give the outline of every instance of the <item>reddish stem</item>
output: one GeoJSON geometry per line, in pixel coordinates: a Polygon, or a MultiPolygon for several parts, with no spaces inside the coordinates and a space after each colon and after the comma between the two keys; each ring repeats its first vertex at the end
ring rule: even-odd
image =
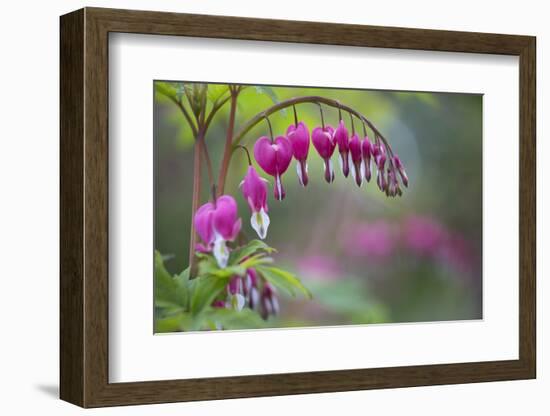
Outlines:
{"type": "Polygon", "coordinates": [[[238,88],[232,89],[230,90],[231,94],[230,106],[229,123],[226,135],[226,142],[222,161],[218,179],[218,195],[222,195],[224,192],[225,182],[233,149],[232,146],[233,135],[235,123],[237,100],[239,90],[238,88]]]}
{"type": "Polygon", "coordinates": [[[192,207],[190,234],[189,259],[189,271],[190,278],[195,277],[197,269],[195,250],[196,250],[197,238],[197,234],[193,223],[195,214],[199,207],[201,191],[201,162],[202,160],[201,155],[204,144],[202,133],[200,133],[196,140],[194,149],[193,182],[192,207]]]}

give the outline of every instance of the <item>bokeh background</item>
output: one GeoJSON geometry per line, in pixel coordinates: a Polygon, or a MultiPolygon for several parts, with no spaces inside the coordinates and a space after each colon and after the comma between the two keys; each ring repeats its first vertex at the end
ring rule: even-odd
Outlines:
{"type": "MultiPolygon", "coordinates": [[[[280,296],[281,314],[268,322],[271,327],[307,326],[481,319],[482,313],[482,95],[473,94],[356,90],[273,86],[269,89],[251,86],[240,93],[235,131],[250,118],[279,100],[306,95],[319,95],[336,99],[354,108],[371,120],[388,140],[405,165],[411,183],[401,198],[387,198],[376,186],[375,180],[358,188],[351,177],[345,179],[339,170],[336,150],[333,157],[336,179],[331,185],[324,181],[322,160],[311,145],[308,159],[310,183],[305,189],[298,184],[294,160],[282,179],[287,195],[284,201],[273,200],[271,179],[268,201],[271,223],[266,242],[279,250],[275,257],[278,266],[294,272],[313,293],[313,300],[280,296]]],[[[191,209],[193,158],[193,136],[183,116],[174,104],[158,94],[155,98],[155,248],[170,259],[164,263],[169,272],[178,273],[187,267],[191,209]]],[[[243,222],[243,231],[251,238],[257,238],[249,223],[250,213],[238,187],[246,171],[247,162],[243,151],[233,156],[225,191],[236,197],[243,222]]],[[[229,104],[217,114],[205,139],[215,168],[219,168],[228,120],[229,104]]],[[[297,105],[298,116],[311,130],[320,124],[319,108],[314,104],[297,105]]],[[[275,136],[284,133],[293,120],[292,109],[270,116],[275,136]]],[[[268,134],[267,123],[259,123],[242,141],[251,150],[257,137],[268,134]]],[[[338,118],[337,110],[324,106],[325,123],[336,126],[338,118]]],[[[204,173],[203,201],[208,200],[208,185],[204,173]]]]}

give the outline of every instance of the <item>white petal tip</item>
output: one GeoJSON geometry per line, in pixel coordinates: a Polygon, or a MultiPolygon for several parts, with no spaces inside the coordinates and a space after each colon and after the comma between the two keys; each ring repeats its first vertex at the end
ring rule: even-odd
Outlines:
{"type": "Polygon", "coordinates": [[[227,248],[225,240],[221,236],[217,235],[215,240],[213,249],[213,253],[216,260],[219,268],[225,268],[227,265],[229,257],[229,251],[227,248]]]}
{"type": "Polygon", "coordinates": [[[265,239],[267,235],[268,228],[270,223],[270,219],[266,212],[265,212],[263,208],[258,212],[254,212],[251,217],[251,226],[256,232],[260,239],[265,239]]]}

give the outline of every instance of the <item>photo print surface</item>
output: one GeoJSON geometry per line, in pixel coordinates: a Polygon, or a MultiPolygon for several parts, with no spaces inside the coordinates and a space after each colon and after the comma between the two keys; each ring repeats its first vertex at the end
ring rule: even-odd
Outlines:
{"type": "Polygon", "coordinates": [[[154,82],[155,233],[154,307],[155,333],[474,320],[482,318],[482,94],[347,89],[212,83],[164,80],[154,82]]]}

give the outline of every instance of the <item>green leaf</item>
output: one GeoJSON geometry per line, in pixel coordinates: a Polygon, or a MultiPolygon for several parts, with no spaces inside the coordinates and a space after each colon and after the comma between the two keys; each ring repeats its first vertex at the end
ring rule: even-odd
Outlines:
{"type": "Polygon", "coordinates": [[[194,322],[192,316],[188,313],[181,313],[176,315],[168,317],[162,318],[157,318],[155,321],[155,333],[160,333],[173,332],[185,330],[191,330],[194,326],[194,322]]]}
{"type": "Polygon", "coordinates": [[[225,279],[230,277],[234,275],[244,275],[246,269],[240,265],[230,266],[220,269],[217,265],[215,261],[207,260],[203,260],[199,262],[198,269],[199,270],[198,275],[206,277],[213,277],[221,279],[225,279]]]}
{"type": "MultiPolygon", "coordinates": [[[[271,99],[274,104],[278,104],[280,101],[275,91],[272,87],[266,86],[256,86],[255,88],[258,93],[267,95],[271,99]]],[[[281,108],[280,113],[285,116],[287,115],[286,109],[282,109],[281,108]]]]}
{"type": "Polygon", "coordinates": [[[248,258],[239,265],[245,270],[249,268],[255,268],[261,265],[264,265],[273,263],[273,259],[270,257],[266,257],[266,253],[260,253],[255,255],[248,258]]]}
{"type": "Polygon", "coordinates": [[[209,84],[208,93],[208,98],[211,102],[215,102],[225,95],[225,94],[229,92],[229,88],[227,84],[209,84]]]}
{"type": "Polygon", "coordinates": [[[209,321],[210,327],[215,329],[221,327],[224,329],[246,329],[261,328],[265,326],[265,323],[258,314],[250,309],[245,308],[240,311],[222,308],[209,308],[202,313],[205,320],[209,321]]]}
{"type": "Polygon", "coordinates": [[[256,270],[270,283],[276,287],[286,291],[291,295],[295,297],[297,289],[305,296],[311,300],[312,296],[310,292],[294,274],[278,268],[265,266],[257,266],[256,270]]]}
{"type": "Polygon", "coordinates": [[[157,251],[155,251],[155,270],[154,274],[155,286],[155,306],[162,308],[177,307],[186,307],[189,299],[189,295],[185,278],[186,274],[188,280],[188,271],[184,271],[181,275],[174,278],[166,271],[161,254],[157,251]]]}
{"type": "Polygon", "coordinates": [[[225,288],[229,280],[230,277],[224,278],[200,276],[190,281],[193,287],[191,299],[190,310],[193,315],[199,314],[205,307],[210,305],[214,300],[225,288]]]}
{"type": "Polygon", "coordinates": [[[240,263],[243,259],[259,252],[263,252],[268,253],[276,252],[276,250],[260,240],[255,239],[250,241],[249,243],[232,251],[229,260],[229,264],[236,264],[240,263]]]}
{"type": "Polygon", "coordinates": [[[175,99],[177,96],[177,91],[175,87],[169,83],[161,81],[156,81],[154,85],[155,85],[155,89],[156,93],[175,99]]]}
{"type": "Polygon", "coordinates": [[[181,102],[183,99],[185,92],[185,84],[180,82],[175,85],[176,95],[177,100],[181,102]]]}

